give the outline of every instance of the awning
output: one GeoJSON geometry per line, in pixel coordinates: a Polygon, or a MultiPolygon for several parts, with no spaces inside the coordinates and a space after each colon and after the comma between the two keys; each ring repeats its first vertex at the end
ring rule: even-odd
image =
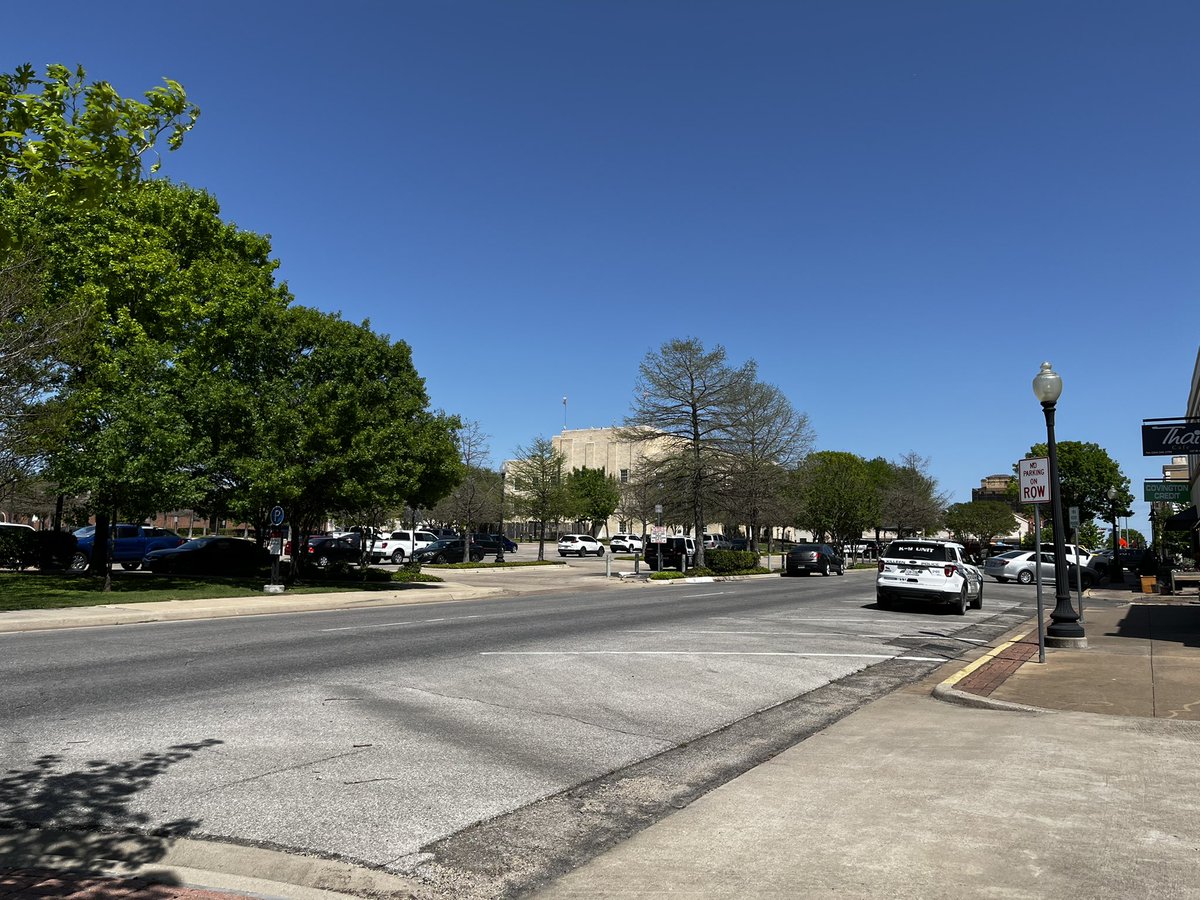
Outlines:
{"type": "Polygon", "coordinates": [[[1164,530],[1169,531],[1192,531],[1197,527],[1198,517],[1197,507],[1193,506],[1184,511],[1171,516],[1166,519],[1164,525],[1164,530]]]}

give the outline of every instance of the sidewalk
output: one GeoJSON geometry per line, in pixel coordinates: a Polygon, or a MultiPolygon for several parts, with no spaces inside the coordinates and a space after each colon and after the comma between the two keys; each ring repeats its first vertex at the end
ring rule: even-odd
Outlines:
{"type": "Polygon", "coordinates": [[[1200,600],[1195,594],[1172,597],[1135,594],[1131,586],[1091,591],[1084,607],[1088,649],[1047,649],[1045,665],[1037,662],[1037,636],[1032,621],[998,639],[966,667],[959,659],[920,683],[882,698],[609,850],[534,895],[539,900],[678,896],[692,898],[946,898],[981,897],[1058,898],[1200,897],[1200,600]]]}
{"type": "MultiPolygon", "coordinates": [[[[1085,606],[1086,650],[1047,648],[1045,665],[1037,662],[1037,639],[1032,620],[906,689],[887,695],[604,852],[534,895],[540,898],[650,897],[725,898],[729,897],[946,898],[970,897],[1200,897],[1200,600],[1194,592],[1174,597],[1138,594],[1129,586],[1089,591],[1085,606]]],[[[122,621],[151,621],[364,605],[440,601],[550,588],[535,570],[499,587],[494,579],[427,590],[259,598],[130,605],[74,610],[0,614],[0,631],[122,621]]],[[[19,870],[0,855],[0,898],[36,896],[144,900],[214,900],[236,896],[333,898],[351,895],[294,884],[329,884],[337,876],[249,880],[222,873],[218,865],[165,867],[166,884],[19,870]]],[[[349,879],[343,882],[354,895],[406,896],[349,879]]]]}

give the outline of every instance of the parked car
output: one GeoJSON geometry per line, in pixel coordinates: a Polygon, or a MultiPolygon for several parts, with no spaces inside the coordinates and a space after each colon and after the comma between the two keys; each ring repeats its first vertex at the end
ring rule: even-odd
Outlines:
{"type": "MultiPolygon", "coordinates": [[[[1065,544],[1065,555],[1067,562],[1072,564],[1076,562],[1076,553],[1078,553],[1078,565],[1087,566],[1093,553],[1092,551],[1084,547],[1072,544],[1065,544]]],[[[1053,555],[1054,551],[1054,543],[1042,542],[1041,547],[1042,551],[1053,555]]]]}
{"type": "Polygon", "coordinates": [[[708,533],[704,533],[703,538],[703,545],[705,549],[730,549],[732,545],[730,541],[726,538],[724,534],[717,533],[713,534],[708,533]]]}
{"type": "MultiPolygon", "coordinates": [[[[440,539],[417,551],[412,554],[412,560],[417,563],[434,564],[439,564],[463,562],[464,554],[464,541],[460,538],[453,539],[440,539]]],[[[470,560],[474,562],[481,561],[486,553],[482,547],[473,544],[470,554],[470,560]]]]}
{"type": "Polygon", "coordinates": [[[877,577],[877,606],[888,608],[898,599],[911,599],[950,605],[957,614],[965,615],[968,607],[981,610],[983,602],[983,572],[969,561],[965,549],[961,544],[936,540],[898,539],[890,542],[879,559],[877,577]]]}
{"type": "Polygon", "coordinates": [[[485,555],[490,555],[498,553],[502,543],[506,553],[515,552],[518,548],[517,544],[505,536],[497,534],[473,534],[471,539],[473,546],[477,545],[483,548],[485,555]]]}
{"type": "Polygon", "coordinates": [[[643,547],[643,542],[640,535],[631,533],[616,533],[611,538],[609,542],[609,547],[612,552],[640,552],[643,547]]]}
{"type": "Polygon", "coordinates": [[[803,574],[808,575],[818,571],[826,577],[835,571],[839,576],[846,574],[844,559],[828,544],[796,544],[787,552],[785,560],[785,574],[791,576],[803,574]]]}
{"type": "MultiPolygon", "coordinates": [[[[985,560],[983,569],[984,573],[1002,583],[1014,580],[1022,584],[1031,584],[1040,576],[1042,583],[1054,583],[1056,579],[1054,556],[1050,553],[1035,554],[1033,550],[1026,551],[1009,551],[985,560]]],[[[1068,577],[1070,586],[1075,587],[1082,572],[1082,585],[1084,589],[1092,587],[1101,576],[1097,570],[1088,566],[1078,566],[1068,561],[1068,577]]]]}
{"type": "Polygon", "coordinates": [[[749,539],[745,538],[735,538],[730,541],[730,549],[735,550],[747,551],[751,549],[751,544],[749,539]]]}
{"type": "Polygon", "coordinates": [[[309,539],[308,546],[308,559],[314,563],[318,568],[326,568],[339,562],[355,564],[361,560],[362,552],[356,540],[346,538],[324,537],[317,537],[309,539]]]}
{"type": "MultiPolygon", "coordinates": [[[[153,550],[177,547],[186,540],[170,530],[149,525],[118,523],[110,526],[111,559],[115,563],[120,563],[124,569],[135,570],[140,567],[145,556],[153,550]]],[[[95,525],[88,525],[73,532],[77,541],[70,568],[75,571],[81,571],[89,566],[94,551],[95,525]]]]}
{"type": "Polygon", "coordinates": [[[693,538],[681,535],[667,536],[666,542],[660,543],[646,543],[642,551],[643,559],[651,570],[677,569],[683,571],[694,566],[697,548],[693,538]]]}
{"type": "Polygon", "coordinates": [[[401,530],[383,534],[369,550],[373,561],[389,560],[396,565],[402,564],[406,556],[410,556],[416,551],[424,548],[438,539],[432,532],[424,531],[401,530]]]}
{"type": "Polygon", "coordinates": [[[270,558],[265,548],[250,540],[218,535],[210,535],[187,541],[176,547],[149,551],[144,560],[145,567],[154,573],[173,574],[235,576],[240,575],[252,575],[270,563],[270,558]]]}
{"type": "Polygon", "coordinates": [[[562,536],[558,543],[558,552],[560,556],[566,556],[573,553],[581,557],[588,555],[604,556],[605,550],[604,545],[591,535],[583,534],[568,534],[562,536]]]}

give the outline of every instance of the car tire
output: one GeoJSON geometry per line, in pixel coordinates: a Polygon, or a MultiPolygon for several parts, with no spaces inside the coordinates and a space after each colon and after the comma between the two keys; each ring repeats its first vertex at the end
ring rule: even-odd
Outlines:
{"type": "Polygon", "coordinates": [[[86,570],[89,564],[89,557],[84,553],[80,551],[73,554],[69,567],[71,571],[81,571],[86,570]]]}
{"type": "Polygon", "coordinates": [[[325,568],[329,566],[331,562],[331,558],[327,555],[322,554],[318,556],[315,562],[318,568],[325,568]]]}
{"type": "Polygon", "coordinates": [[[601,545],[596,552],[596,557],[602,557],[605,553],[605,548],[601,545]]]}
{"type": "Polygon", "coordinates": [[[391,555],[391,560],[393,564],[402,565],[404,562],[405,555],[403,549],[396,549],[391,555]]]}
{"type": "Polygon", "coordinates": [[[1031,570],[1023,570],[1018,573],[1017,580],[1020,584],[1027,585],[1033,583],[1034,577],[1031,570]]]}
{"type": "Polygon", "coordinates": [[[1010,580],[1006,577],[994,576],[997,582],[1002,583],[1006,583],[1010,580]]]}
{"type": "Polygon", "coordinates": [[[892,605],[892,599],[881,590],[877,590],[876,605],[882,609],[889,609],[892,605]]]}
{"type": "Polygon", "coordinates": [[[446,564],[446,557],[442,554],[438,553],[433,559],[432,562],[435,564],[446,564]]]}
{"type": "Polygon", "coordinates": [[[134,571],[138,570],[141,566],[141,561],[131,561],[129,562],[124,562],[121,564],[123,569],[129,571],[134,571]]]}
{"type": "Polygon", "coordinates": [[[955,614],[961,616],[965,616],[969,605],[968,596],[968,583],[964,581],[956,602],[953,608],[955,614]]]}
{"type": "Polygon", "coordinates": [[[568,554],[564,551],[559,551],[559,556],[565,558],[568,554]]]}
{"type": "Polygon", "coordinates": [[[830,575],[831,570],[829,562],[827,561],[822,563],[821,574],[826,577],[830,575]]]}
{"type": "Polygon", "coordinates": [[[979,610],[983,609],[983,582],[981,578],[978,590],[978,596],[971,601],[970,605],[972,609],[979,610]]]}
{"type": "Polygon", "coordinates": [[[844,576],[845,572],[845,564],[843,562],[838,568],[836,573],[840,576],[844,576]]]}

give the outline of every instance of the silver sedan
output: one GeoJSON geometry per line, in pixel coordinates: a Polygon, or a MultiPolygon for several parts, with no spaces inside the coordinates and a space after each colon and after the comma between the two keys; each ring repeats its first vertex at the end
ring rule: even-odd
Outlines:
{"type": "MultiPolygon", "coordinates": [[[[1053,554],[1044,552],[1037,554],[1032,551],[1011,551],[988,558],[983,565],[983,573],[1001,582],[1015,580],[1022,584],[1032,584],[1039,576],[1043,584],[1052,584],[1055,580],[1055,568],[1053,554]]],[[[1082,570],[1083,588],[1090,588],[1098,578],[1094,571],[1086,567],[1082,570]]],[[[1078,567],[1072,563],[1068,563],[1069,583],[1073,587],[1077,580],[1078,567]]]]}

